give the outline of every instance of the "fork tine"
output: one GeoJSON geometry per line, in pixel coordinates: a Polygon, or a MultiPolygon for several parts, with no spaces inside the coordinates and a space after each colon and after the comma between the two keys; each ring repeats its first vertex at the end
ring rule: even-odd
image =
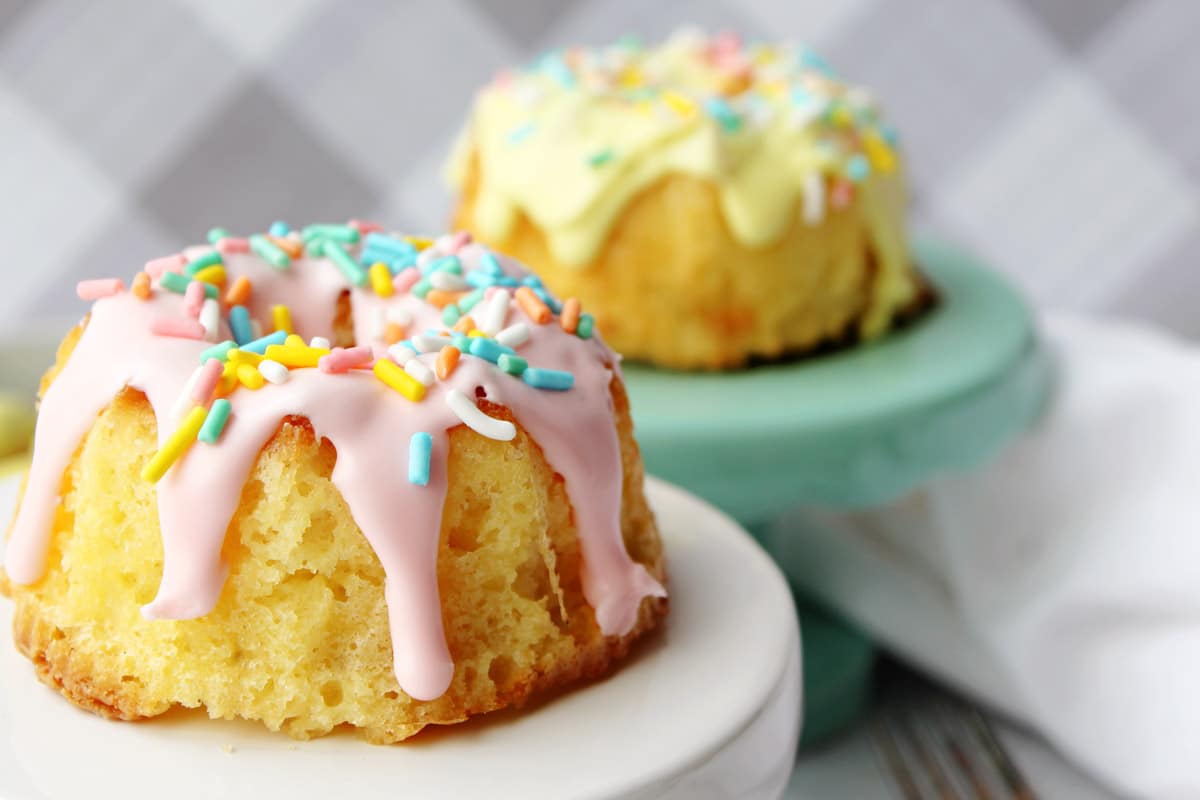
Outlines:
{"type": "Polygon", "coordinates": [[[880,754],[897,785],[906,800],[922,800],[922,795],[905,760],[889,722],[878,717],[872,724],[873,732],[872,738],[876,746],[876,751],[880,754]]]}
{"type": "Polygon", "coordinates": [[[966,718],[977,738],[988,754],[1014,800],[1035,800],[1036,796],[984,714],[977,707],[971,706],[967,709],[966,718]]]}

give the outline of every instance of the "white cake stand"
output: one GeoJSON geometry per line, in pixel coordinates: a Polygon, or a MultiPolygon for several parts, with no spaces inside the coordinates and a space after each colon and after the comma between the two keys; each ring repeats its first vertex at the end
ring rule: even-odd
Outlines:
{"type": "MultiPolygon", "coordinates": [[[[180,712],[139,724],[111,723],[79,710],[35,680],[31,666],[5,639],[0,645],[0,795],[9,800],[32,798],[259,798],[509,798],[772,798],[780,796],[791,772],[800,718],[800,666],[798,629],[790,592],[777,568],[748,535],[723,514],[675,487],[650,479],[648,489],[667,548],[671,610],[664,630],[642,646],[614,676],[520,711],[495,714],[467,724],[423,734],[399,747],[372,746],[348,733],[297,743],[250,723],[213,721],[198,713],[180,712]]],[[[15,498],[16,481],[0,481],[0,517],[9,518],[15,498]]],[[[12,604],[0,601],[0,615],[6,623],[12,604]]]]}

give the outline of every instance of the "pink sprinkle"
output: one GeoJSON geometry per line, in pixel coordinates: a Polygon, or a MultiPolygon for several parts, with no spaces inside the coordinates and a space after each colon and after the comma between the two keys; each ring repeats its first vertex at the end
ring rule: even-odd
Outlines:
{"type": "Polygon", "coordinates": [[[237,253],[248,253],[250,248],[248,239],[240,237],[223,237],[218,240],[215,246],[218,251],[223,255],[237,253]]]}
{"type": "Polygon", "coordinates": [[[199,368],[199,374],[193,389],[193,401],[198,405],[208,405],[222,375],[224,364],[219,359],[211,358],[199,368]]]}
{"type": "Polygon", "coordinates": [[[741,39],[739,35],[731,31],[727,31],[716,34],[711,41],[711,46],[714,51],[720,53],[737,52],[741,47],[741,39]]]}
{"type": "Polygon", "coordinates": [[[152,333],[161,336],[195,339],[202,339],[205,332],[203,326],[196,320],[184,317],[158,317],[151,321],[150,329],[152,333]]]}
{"type": "Polygon", "coordinates": [[[374,360],[374,354],[372,348],[368,346],[357,346],[349,348],[336,350],[327,355],[321,357],[318,362],[318,368],[324,373],[339,373],[369,363],[374,360]]]}
{"type": "Polygon", "coordinates": [[[851,202],[853,195],[853,187],[848,181],[840,180],[835,182],[830,191],[830,202],[833,207],[839,209],[845,208],[851,202]]]}
{"type": "Polygon", "coordinates": [[[461,249],[472,241],[471,233],[465,231],[459,231],[454,233],[447,244],[447,254],[457,254],[461,249]]]}
{"type": "Polygon", "coordinates": [[[410,266],[404,269],[395,276],[393,280],[393,287],[395,292],[402,293],[409,291],[420,279],[421,275],[420,271],[415,267],[410,266]]]}
{"type": "Polygon", "coordinates": [[[98,279],[81,281],[77,284],[76,291],[80,299],[86,301],[94,301],[117,294],[124,290],[124,284],[120,279],[113,278],[109,279],[98,279]]]}
{"type": "Polygon", "coordinates": [[[182,253],[179,253],[162,257],[148,261],[145,265],[144,270],[151,278],[156,279],[160,278],[165,272],[181,272],[183,267],[186,263],[186,259],[182,253]]]}
{"type": "Polygon", "coordinates": [[[349,226],[357,230],[359,234],[364,236],[371,232],[383,232],[383,226],[378,223],[354,219],[349,221],[349,226]]]}
{"type": "Polygon", "coordinates": [[[193,280],[187,285],[184,296],[184,307],[186,312],[193,317],[198,317],[201,311],[206,298],[205,285],[202,281],[193,280]]]}

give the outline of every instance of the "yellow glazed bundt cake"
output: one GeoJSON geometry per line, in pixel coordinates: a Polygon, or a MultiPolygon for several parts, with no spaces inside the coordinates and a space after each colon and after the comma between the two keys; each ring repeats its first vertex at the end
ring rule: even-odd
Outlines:
{"type": "Polygon", "coordinates": [[[453,225],[470,231],[480,240],[531,265],[560,297],[578,297],[593,312],[608,341],[626,356],[677,368],[722,368],[804,352],[829,343],[879,336],[929,298],[909,260],[904,221],[905,188],[894,136],[866,91],[842,83],[812,51],[796,46],[745,45],[735,37],[681,32],[656,48],[623,41],[602,49],[547,52],[527,69],[503,73],[480,92],[446,169],[459,197],[453,225]]]}
{"type": "Polygon", "coordinates": [[[117,279],[80,283],[80,296],[95,302],[86,320],[67,336],[43,385],[33,460],[9,535],[0,585],[14,600],[14,640],[42,680],[85,709],[120,720],[153,717],[175,706],[202,707],[214,718],[247,718],[302,739],[352,725],[373,742],[396,743],[423,728],[522,703],[531,693],[606,672],[667,613],[662,546],[643,492],[643,473],[616,358],[577,307],[562,308],[533,275],[460,234],[430,241],[387,235],[369,224],[321,225],[294,232],[277,222],[269,233],[243,239],[215,230],[210,245],[154,261],[126,287],[117,279]]]}

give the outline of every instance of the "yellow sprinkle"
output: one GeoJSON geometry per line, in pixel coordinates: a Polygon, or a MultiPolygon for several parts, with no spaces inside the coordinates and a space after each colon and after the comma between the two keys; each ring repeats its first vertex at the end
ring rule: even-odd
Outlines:
{"type": "Polygon", "coordinates": [[[634,66],[629,66],[622,71],[618,80],[619,86],[624,89],[632,89],[640,87],[644,84],[644,76],[641,70],[634,66]]]}
{"type": "Polygon", "coordinates": [[[284,346],[304,348],[309,345],[299,336],[295,334],[291,334],[285,338],[284,346]]]}
{"type": "Polygon", "coordinates": [[[415,247],[419,251],[426,249],[433,244],[433,239],[425,237],[407,236],[402,237],[415,247]]]}
{"type": "Polygon", "coordinates": [[[786,82],[776,80],[762,83],[757,89],[764,95],[773,99],[781,99],[787,94],[788,88],[786,82]]]}
{"type": "Polygon", "coordinates": [[[195,406],[188,413],[181,424],[167,439],[142,470],[141,477],[148,482],[157,483],[176,461],[188,450],[195,440],[208,414],[208,410],[203,406],[195,406]]]}
{"type": "Polygon", "coordinates": [[[256,366],[248,363],[244,363],[237,366],[237,378],[240,383],[247,388],[253,390],[259,390],[265,383],[265,379],[256,366]]]}
{"type": "Polygon", "coordinates": [[[425,397],[426,387],[394,362],[386,358],[379,358],[373,366],[373,372],[381,381],[413,402],[419,402],[425,397]]]}
{"type": "Polygon", "coordinates": [[[895,152],[875,131],[868,131],[864,137],[863,145],[867,155],[875,169],[882,173],[888,174],[896,171],[897,161],[895,152]]]}
{"type": "Polygon", "coordinates": [[[377,295],[384,297],[388,297],[392,295],[394,290],[392,276],[390,271],[387,265],[381,262],[375,262],[369,269],[369,277],[372,287],[377,295]]]}
{"type": "Polygon", "coordinates": [[[681,116],[690,116],[696,113],[697,107],[695,102],[680,93],[670,90],[662,92],[662,98],[673,111],[681,116]]]}
{"type": "Polygon", "coordinates": [[[308,368],[317,367],[320,358],[330,353],[329,349],[303,346],[298,347],[286,345],[271,345],[266,348],[265,357],[278,362],[289,368],[308,368]]]}
{"type": "Polygon", "coordinates": [[[275,331],[283,330],[290,334],[294,333],[290,310],[287,305],[274,305],[272,308],[272,315],[275,331]]]}
{"type": "Polygon", "coordinates": [[[467,332],[468,337],[479,337],[488,338],[488,335],[482,331],[478,329],[473,329],[467,332]]]}
{"type": "Polygon", "coordinates": [[[851,127],[853,123],[853,115],[848,107],[843,104],[839,104],[831,111],[831,120],[837,127],[847,128],[851,127]]]}
{"type": "Polygon", "coordinates": [[[236,365],[247,364],[256,367],[265,357],[253,352],[237,349],[232,349],[227,355],[227,365],[232,364],[236,365]]]}
{"type": "Polygon", "coordinates": [[[226,280],[226,271],[223,265],[217,264],[199,270],[193,277],[193,279],[217,286],[223,286],[226,280]]]}

